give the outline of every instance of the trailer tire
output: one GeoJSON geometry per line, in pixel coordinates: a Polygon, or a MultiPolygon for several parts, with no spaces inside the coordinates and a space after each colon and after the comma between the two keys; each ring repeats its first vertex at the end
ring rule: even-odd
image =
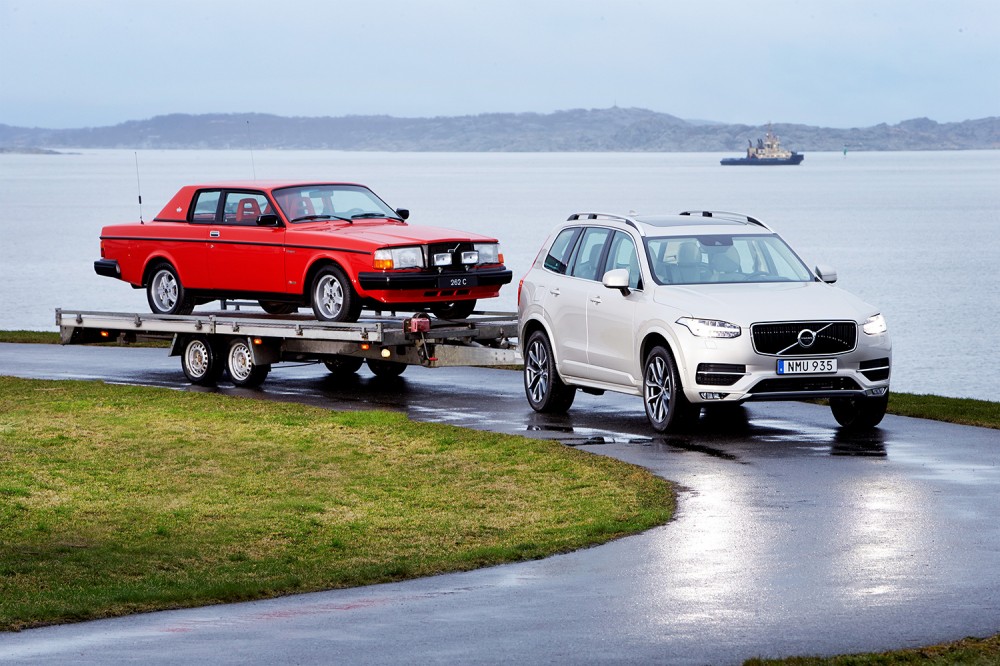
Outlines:
{"type": "Polygon", "coordinates": [[[356,373],[364,363],[365,358],[343,355],[338,355],[327,359],[323,362],[332,375],[341,376],[346,376],[356,373]]]}
{"type": "Polygon", "coordinates": [[[218,349],[206,335],[193,335],[185,341],[182,349],[181,358],[182,369],[186,377],[192,384],[207,386],[214,385],[221,375],[224,369],[224,362],[218,349]]]}
{"type": "Polygon", "coordinates": [[[398,377],[406,370],[406,364],[397,362],[372,359],[368,359],[367,362],[369,368],[376,377],[383,379],[390,379],[398,377]]]}
{"type": "Polygon", "coordinates": [[[232,382],[239,387],[256,387],[261,385],[269,373],[271,368],[270,364],[264,365],[255,365],[252,360],[252,352],[249,342],[242,338],[237,338],[230,343],[226,357],[226,368],[232,382]]]}

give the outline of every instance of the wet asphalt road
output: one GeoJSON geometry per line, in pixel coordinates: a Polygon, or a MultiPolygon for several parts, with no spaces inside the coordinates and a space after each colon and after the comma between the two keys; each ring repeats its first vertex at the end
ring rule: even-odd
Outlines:
{"type": "MultiPolygon", "coordinates": [[[[399,382],[376,381],[364,368],[353,381],[335,382],[321,366],[277,368],[259,392],[220,386],[221,393],[315,404],[336,409],[394,409],[417,419],[556,439],[579,448],[642,465],[680,485],[678,516],[671,524],[606,545],[542,560],[400,583],[0,634],[0,662],[149,663],[610,663],[731,664],[755,655],[831,654],[915,646],[1000,631],[1000,432],[889,416],[875,435],[854,438],[840,432],[827,408],[806,404],[760,403],[726,416],[704,417],[696,434],[652,438],[637,397],[579,395],[569,416],[537,416],[525,403],[518,373],[477,369],[409,369],[399,382]]],[[[0,374],[29,377],[95,379],[189,389],[176,359],[163,350],[0,345],[0,374]]]]}

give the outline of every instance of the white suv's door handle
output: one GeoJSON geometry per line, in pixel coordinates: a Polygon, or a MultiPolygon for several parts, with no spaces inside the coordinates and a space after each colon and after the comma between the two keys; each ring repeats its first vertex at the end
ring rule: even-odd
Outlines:
{"type": "Polygon", "coordinates": [[[597,295],[589,297],[589,300],[596,305],[599,305],[602,301],[601,296],[597,295]]]}
{"type": "Polygon", "coordinates": [[[553,288],[551,289],[550,290],[550,294],[554,296],[559,296],[561,292],[559,288],[553,288]]]}

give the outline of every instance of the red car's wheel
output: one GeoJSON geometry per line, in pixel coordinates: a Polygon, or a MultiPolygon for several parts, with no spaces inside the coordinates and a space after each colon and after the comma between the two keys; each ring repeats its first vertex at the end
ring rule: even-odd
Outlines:
{"type": "Polygon", "coordinates": [[[317,273],[312,283],[311,296],[312,306],[317,319],[322,321],[345,322],[353,322],[358,320],[361,310],[361,301],[351,285],[350,281],[341,269],[335,266],[326,266],[317,273]]]}
{"type": "Polygon", "coordinates": [[[469,317],[475,309],[477,300],[471,300],[457,301],[434,305],[431,307],[431,311],[437,318],[444,319],[464,319],[469,317]]]}
{"type": "Polygon", "coordinates": [[[152,269],[147,286],[147,298],[151,311],[156,314],[175,315],[191,314],[194,307],[193,300],[185,294],[185,290],[174,267],[166,262],[159,264],[152,269]]]}

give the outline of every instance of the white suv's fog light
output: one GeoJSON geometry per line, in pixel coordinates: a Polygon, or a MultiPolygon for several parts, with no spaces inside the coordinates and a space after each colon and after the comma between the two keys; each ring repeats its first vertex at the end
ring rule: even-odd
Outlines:
{"type": "Polygon", "coordinates": [[[870,396],[881,396],[885,395],[888,391],[888,387],[881,387],[879,388],[875,388],[866,390],[866,394],[870,396]]]}
{"type": "Polygon", "coordinates": [[[700,392],[700,397],[705,400],[722,400],[729,395],[727,393],[705,392],[700,392]]]}

